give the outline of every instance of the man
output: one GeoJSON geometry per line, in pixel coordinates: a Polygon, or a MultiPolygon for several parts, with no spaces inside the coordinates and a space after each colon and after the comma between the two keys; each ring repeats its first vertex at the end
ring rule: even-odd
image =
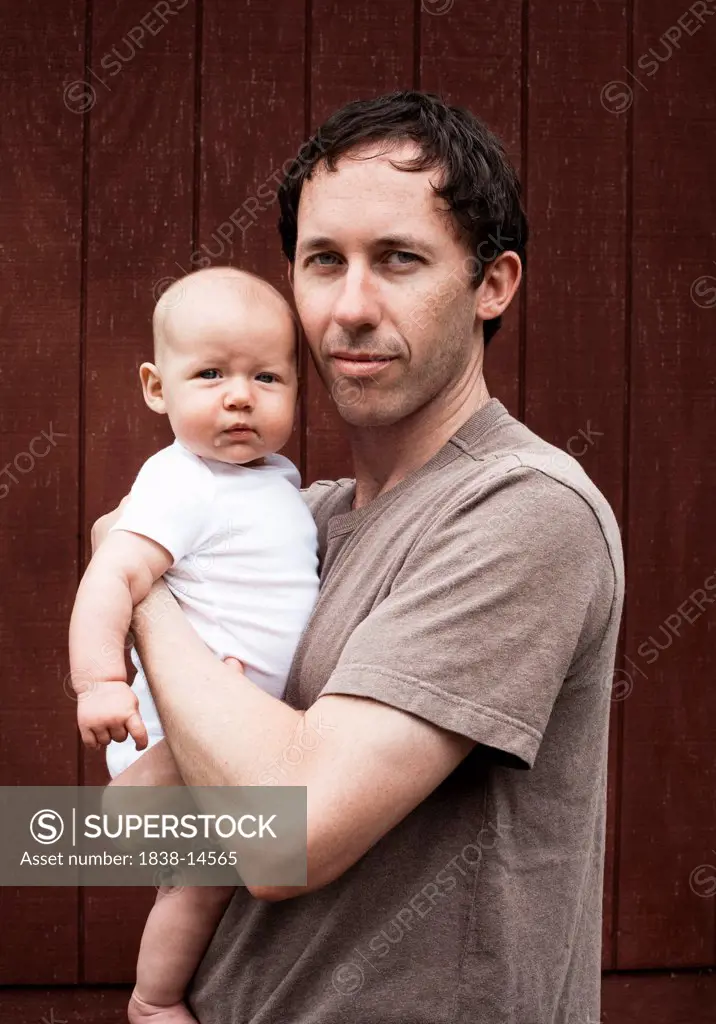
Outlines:
{"type": "MultiPolygon", "coordinates": [[[[483,375],[483,351],[519,287],[527,231],[517,179],[496,139],[471,115],[416,91],[350,104],[332,116],[296,160],[281,189],[281,235],[295,301],[316,369],[335,398],[350,440],[354,478],[316,482],[303,493],[319,528],[321,595],[294,657],[285,704],[260,691],[204,648],[172,601],[158,621],[136,616],[137,641],[176,765],[188,785],[247,785],[270,782],[308,787],[308,887],[238,889],[193,981],[188,1004],[202,1024],[334,1024],[350,1021],[378,1024],[582,1024],[599,1019],[600,947],[607,739],[611,681],[623,595],[623,568],[618,528],[608,505],[574,460],[531,433],[488,394],[483,375]],[[213,689],[211,702],[202,702],[198,677],[213,689]]],[[[147,754],[171,759],[164,741],[147,754]]]]}

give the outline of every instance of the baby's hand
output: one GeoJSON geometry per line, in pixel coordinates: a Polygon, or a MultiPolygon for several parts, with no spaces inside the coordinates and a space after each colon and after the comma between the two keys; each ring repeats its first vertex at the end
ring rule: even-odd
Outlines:
{"type": "Polygon", "coordinates": [[[111,739],[121,742],[130,734],[134,740],[137,750],[143,750],[148,744],[147,730],[139,713],[137,697],[128,684],[121,681],[100,681],[78,701],[78,724],[83,742],[88,748],[93,749],[108,745],[111,739]]]}

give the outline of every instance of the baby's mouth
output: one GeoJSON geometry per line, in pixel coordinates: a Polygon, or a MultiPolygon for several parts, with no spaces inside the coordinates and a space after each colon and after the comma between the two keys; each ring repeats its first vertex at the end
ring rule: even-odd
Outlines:
{"type": "Polygon", "coordinates": [[[222,430],[215,440],[215,446],[220,446],[223,442],[241,440],[248,442],[256,435],[256,431],[252,428],[242,427],[235,426],[222,430]]]}

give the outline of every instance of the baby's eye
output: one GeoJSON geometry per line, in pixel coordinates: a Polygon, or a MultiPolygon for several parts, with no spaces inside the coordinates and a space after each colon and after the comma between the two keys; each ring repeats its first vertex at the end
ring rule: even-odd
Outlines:
{"type": "Polygon", "coordinates": [[[215,369],[208,369],[201,371],[198,375],[200,378],[210,380],[217,379],[219,371],[215,369]]]}
{"type": "Polygon", "coordinates": [[[275,380],[277,379],[276,375],[269,372],[263,372],[259,374],[256,376],[263,377],[269,377],[275,380]]]}

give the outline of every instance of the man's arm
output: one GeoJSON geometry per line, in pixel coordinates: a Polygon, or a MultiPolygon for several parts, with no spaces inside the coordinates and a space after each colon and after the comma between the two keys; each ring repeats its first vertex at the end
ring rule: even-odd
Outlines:
{"type": "Polygon", "coordinates": [[[284,784],[307,787],[307,887],[249,887],[255,898],[278,900],[320,889],[341,875],[436,788],[476,744],[472,739],[441,729],[416,716],[371,699],[344,695],[323,695],[304,713],[265,693],[242,674],[218,660],[197,635],[162,582],[156,583],[147,599],[135,609],[133,628],[138,648],[171,750],[187,786],[257,786],[288,748],[298,744],[303,756],[284,784]],[[312,733],[310,746],[299,742],[304,733],[312,733]]]}

